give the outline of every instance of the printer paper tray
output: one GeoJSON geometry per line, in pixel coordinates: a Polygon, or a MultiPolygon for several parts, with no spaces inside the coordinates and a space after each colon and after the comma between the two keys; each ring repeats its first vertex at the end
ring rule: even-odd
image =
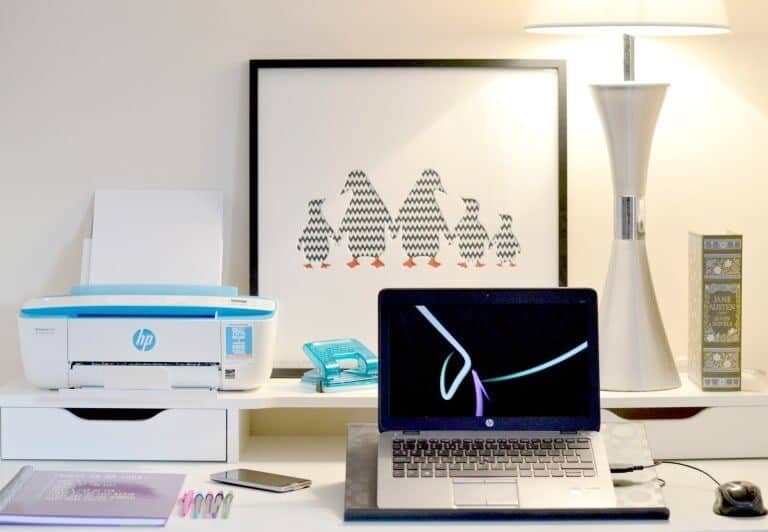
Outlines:
{"type": "Polygon", "coordinates": [[[73,363],[69,371],[69,387],[102,387],[110,389],[157,389],[180,388],[218,388],[220,384],[220,364],[173,364],[151,363],[146,364],[136,363],[73,363]]]}

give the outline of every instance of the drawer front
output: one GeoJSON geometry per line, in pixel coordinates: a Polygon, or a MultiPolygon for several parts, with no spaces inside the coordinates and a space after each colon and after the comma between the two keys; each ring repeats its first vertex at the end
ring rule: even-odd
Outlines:
{"type": "MultiPolygon", "coordinates": [[[[768,458],[768,433],[762,420],[768,419],[768,406],[732,406],[703,408],[683,417],[672,414],[666,419],[658,415],[650,416],[644,419],[642,415],[631,416],[631,421],[643,423],[652,454],[655,459],[719,459],[742,458],[768,458]]],[[[627,418],[621,417],[611,410],[602,410],[602,422],[627,422],[627,418]]]]}
{"type": "Polygon", "coordinates": [[[226,461],[226,409],[117,410],[109,409],[76,409],[70,410],[58,408],[13,408],[0,408],[0,456],[4,459],[49,460],[124,460],[147,461],[226,461]]]}

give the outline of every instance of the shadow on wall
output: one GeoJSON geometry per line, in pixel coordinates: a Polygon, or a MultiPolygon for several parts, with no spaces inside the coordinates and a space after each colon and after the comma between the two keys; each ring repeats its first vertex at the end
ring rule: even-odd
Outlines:
{"type": "Polygon", "coordinates": [[[226,139],[231,138],[231,131],[226,130],[232,126],[232,120],[237,133],[233,144],[229,145],[226,141],[220,140],[219,150],[232,150],[233,167],[221,177],[221,187],[225,197],[224,230],[223,283],[237,286],[242,294],[249,294],[249,249],[248,245],[249,225],[249,139],[248,127],[249,123],[249,65],[247,61],[228,68],[220,72],[217,81],[223,91],[235,86],[230,97],[237,100],[239,108],[236,117],[218,121],[222,128],[217,138],[226,139]]]}
{"type": "MultiPolygon", "coordinates": [[[[2,372],[0,372],[0,384],[3,384],[21,375],[22,371],[21,359],[17,349],[8,349],[3,353],[0,359],[0,363],[2,366],[2,372]]],[[[16,317],[19,309],[5,306],[0,309],[0,337],[16,339],[16,346],[18,346],[18,341],[17,322],[16,317]]]]}
{"type": "Polygon", "coordinates": [[[91,232],[91,225],[94,206],[92,198],[88,207],[84,213],[77,232],[69,242],[61,248],[60,252],[54,263],[51,275],[42,286],[43,294],[35,294],[31,297],[43,295],[64,293],[72,286],[80,283],[80,275],[82,264],[83,241],[91,232]],[[75,277],[73,272],[77,272],[75,277]]]}
{"type": "Polygon", "coordinates": [[[250,434],[256,436],[271,435],[339,436],[345,435],[348,423],[377,423],[377,410],[365,408],[290,408],[290,415],[286,415],[286,409],[271,409],[255,411],[251,414],[250,425],[250,434]]]}
{"type": "MultiPolygon", "coordinates": [[[[50,269],[51,274],[42,285],[39,293],[30,293],[25,295],[27,299],[48,295],[59,294],[67,292],[71,286],[79,284],[83,243],[83,239],[90,233],[93,210],[93,199],[84,213],[77,232],[66,245],[62,246],[50,269]]],[[[10,305],[2,305],[0,309],[0,338],[6,339],[9,346],[16,347],[0,355],[0,365],[3,369],[0,373],[0,385],[22,375],[22,366],[18,338],[17,319],[19,307],[10,305]]]]}

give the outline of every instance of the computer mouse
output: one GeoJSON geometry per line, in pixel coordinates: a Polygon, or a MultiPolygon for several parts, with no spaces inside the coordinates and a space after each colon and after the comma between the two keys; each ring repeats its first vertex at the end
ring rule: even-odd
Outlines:
{"type": "Polygon", "coordinates": [[[752,483],[747,481],[731,481],[719,485],[716,489],[716,498],[713,509],[716,514],[727,516],[747,517],[750,516],[761,516],[766,514],[766,511],[759,487],[752,483]]]}

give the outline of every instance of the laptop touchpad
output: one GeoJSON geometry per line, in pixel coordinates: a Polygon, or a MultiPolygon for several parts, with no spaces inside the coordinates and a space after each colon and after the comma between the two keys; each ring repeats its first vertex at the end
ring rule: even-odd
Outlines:
{"type": "Polygon", "coordinates": [[[517,483],[513,481],[507,481],[499,479],[485,479],[457,480],[453,483],[453,497],[455,506],[519,506],[517,483]]]}

